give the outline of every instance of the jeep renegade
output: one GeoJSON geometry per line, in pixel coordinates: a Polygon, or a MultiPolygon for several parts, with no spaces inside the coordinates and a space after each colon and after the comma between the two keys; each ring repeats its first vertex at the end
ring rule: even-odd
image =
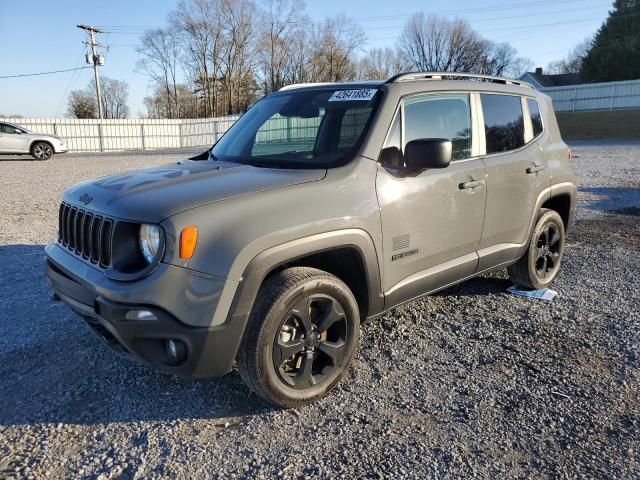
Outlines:
{"type": "Polygon", "coordinates": [[[550,99],[525,83],[501,78],[455,73],[416,73],[399,75],[385,82],[292,85],[264,97],[242,116],[210,150],[189,160],[81,183],[63,192],[57,237],[46,247],[45,271],[54,292],[115,350],[163,371],[190,377],[220,376],[232,370],[235,361],[246,384],[265,399],[284,407],[299,406],[324,396],[340,381],[357,348],[362,320],[378,317],[394,307],[491,270],[507,267],[513,283],[532,290],[547,287],[558,274],[575,203],[576,187],[567,145],[562,141],[550,99]]]}

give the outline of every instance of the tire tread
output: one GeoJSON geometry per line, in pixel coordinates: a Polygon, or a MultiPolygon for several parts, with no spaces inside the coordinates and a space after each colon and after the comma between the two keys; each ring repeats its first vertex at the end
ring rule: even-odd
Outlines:
{"type": "Polygon", "coordinates": [[[509,277],[517,286],[523,287],[529,289],[537,289],[538,287],[534,283],[529,270],[529,258],[530,252],[540,220],[549,212],[554,212],[560,218],[556,211],[554,210],[542,208],[539,213],[530,238],[528,247],[524,255],[515,263],[507,268],[509,277]]]}

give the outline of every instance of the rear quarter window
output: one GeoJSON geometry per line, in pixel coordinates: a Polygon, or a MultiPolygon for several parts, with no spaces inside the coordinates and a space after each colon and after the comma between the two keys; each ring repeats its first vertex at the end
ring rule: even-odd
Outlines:
{"type": "Polygon", "coordinates": [[[543,132],[543,127],[542,120],[539,108],[538,103],[535,99],[527,98],[527,103],[531,119],[533,132],[533,136],[536,137],[543,132]]]}
{"type": "Polygon", "coordinates": [[[489,154],[503,152],[520,148],[524,145],[524,121],[521,100],[521,96],[492,94],[481,94],[481,100],[484,119],[486,140],[486,153],[489,154]]]}

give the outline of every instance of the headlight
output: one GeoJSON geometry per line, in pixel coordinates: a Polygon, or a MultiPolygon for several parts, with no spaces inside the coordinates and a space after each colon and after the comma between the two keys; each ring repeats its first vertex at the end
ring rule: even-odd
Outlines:
{"type": "Polygon", "coordinates": [[[158,254],[160,243],[160,229],[157,225],[143,224],[140,226],[139,241],[140,247],[144,257],[149,264],[153,262],[158,254]]]}

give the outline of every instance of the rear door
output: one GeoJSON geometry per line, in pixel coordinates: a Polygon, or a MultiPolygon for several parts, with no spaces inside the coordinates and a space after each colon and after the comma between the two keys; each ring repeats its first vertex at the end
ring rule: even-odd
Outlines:
{"type": "Polygon", "coordinates": [[[384,147],[396,147],[402,152],[409,141],[424,138],[447,138],[453,142],[453,160],[447,168],[425,170],[404,175],[401,166],[379,165],[376,186],[381,212],[384,258],[383,282],[389,306],[395,304],[473,274],[477,264],[477,249],[481,236],[485,203],[485,168],[482,160],[476,155],[478,151],[475,115],[471,105],[471,97],[467,92],[416,94],[402,100],[384,147]]]}
{"type": "Polygon", "coordinates": [[[518,95],[479,93],[478,100],[481,106],[480,113],[484,127],[485,154],[484,158],[487,174],[487,200],[483,233],[478,252],[480,257],[478,271],[518,258],[522,245],[526,241],[529,227],[538,198],[550,183],[548,170],[541,149],[533,137],[533,130],[526,99],[518,95]]]}

